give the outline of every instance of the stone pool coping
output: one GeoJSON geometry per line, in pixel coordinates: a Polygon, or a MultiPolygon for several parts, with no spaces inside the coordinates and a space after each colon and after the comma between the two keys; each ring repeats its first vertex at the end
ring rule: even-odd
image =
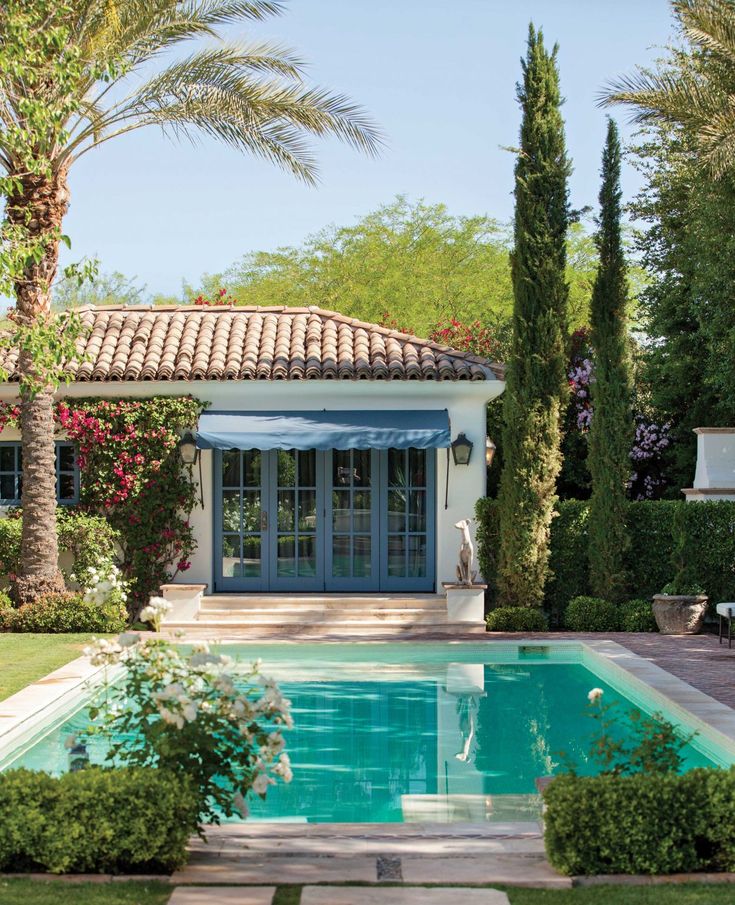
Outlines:
{"type": "Polygon", "coordinates": [[[3,760],[3,750],[10,750],[18,744],[26,732],[33,732],[42,715],[49,719],[66,708],[87,683],[105,671],[106,667],[92,665],[88,656],[80,656],[57,669],[0,702],[0,765],[3,760]]]}

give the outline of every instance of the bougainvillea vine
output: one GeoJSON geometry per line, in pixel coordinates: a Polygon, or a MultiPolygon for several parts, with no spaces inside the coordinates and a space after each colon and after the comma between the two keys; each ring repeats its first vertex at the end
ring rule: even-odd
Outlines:
{"type": "MultiPolygon", "coordinates": [[[[189,517],[199,499],[188,469],[183,467],[177,449],[179,431],[195,426],[204,404],[187,396],[113,400],[94,398],[61,401],[55,406],[58,429],[76,443],[81,477],[80,506],[88,511],[104,515],[121,536],[123,574],[131,583],[132,616],[175,574],[189,569],[191,553],[197,548],[189,517]]],[[[16,407],[7,403],[0,406],[0,428],[17,424],[16,407]]]]}

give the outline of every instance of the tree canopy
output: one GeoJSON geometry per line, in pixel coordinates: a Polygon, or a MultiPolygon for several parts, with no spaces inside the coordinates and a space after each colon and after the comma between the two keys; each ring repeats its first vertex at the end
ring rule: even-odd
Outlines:
{"type": "MultiPolygon", "coordinates": [[[[213,299],[221,287],[226,287],[229,295],[244,305],[269,305],[318,306],[370,321],[392,320],[411,332],[426,336],[439,322],[457,319],[465,323],[477,321],[490,326],[509,321],[514,303],[510,267],[511,227],[486,215],[454,215],[443,205],[399,196],[390,203],[381,206],[351,226],[329,226],[307,237],[301,245],[248,253],[222,273],[204,275],[199,285],[185,287],[187,301],[201,293],[213,299]]],[[[567,239],[570,324],[573,330],[588,324],[589,304],[597,266],[597,252],[591,232],[583,221],[570,225],[567,239]]]]}

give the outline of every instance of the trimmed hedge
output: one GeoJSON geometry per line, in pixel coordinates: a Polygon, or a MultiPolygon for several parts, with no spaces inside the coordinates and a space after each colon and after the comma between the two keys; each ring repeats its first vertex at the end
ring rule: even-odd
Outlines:
{"type": "Polygon", "coordinates": [[[187,839],[197,830],[198,799],[189,783],[174,775],[152,768],[133,767],[110,769],[91,767],[78,772],[67,773],[57,778],[45,773],[21,769],[0,773],[0,871],[48,871],[53,873],[108,872],[168,872],[185,864],[187,839]]]}
{"type": "Polygon", "coordinates": [[[620,629],[620,619],[617,605],[604,599],[586,596],[579,596],[570,601],[564,613],[564,624],[567,629],[577,632],[613,632],[620,629]]]}
{"type": "Polygon", "coordinates": [[[634,599],[623,602],[619,607],[620,623],[619,630],[629,632],[657,632],[658,628],[653,614],[652,601],[644,599],[634,599]]]}
{"type": "Polygon", "coordinates": [[[545,844],[548,860],[557,870],[567,875],[630,874],[662,874],[682,872],[735,870],[735,767],[728,770],[698,768],[683,774],[641,774],[619,777],[607,776],[583,777],[566,774],[558,777],[544,790],[545,812],[545,844]]]}
{"type": "Polygon", "coordinates": [[[80,594],[69,593],[50,594],[17,608],[12,607],[6,594],[0,595],[0,631],[18,632],[65,633],[94,632],[113,633],[124,631],[127,623],[127,613],[123,600],[117,595],[112,594],[104,605],[86,599],[80,594]]]}
{"type": "Polygon", "coordinates": [[[487,631],[504,632],[545,632],[548,628],[548,624],[544,615],[540,610],[529,607],[500,607],[490,612],[486,617],[486,623],[487,631]]]}
{"type": "MultiPolygon", "coordinates": [[[[649,598],[675,577],[683,560],[687,565],[687,574],[692,581],[704,587],[712,603],[735,599],[735,501],[695,502],[662,500],[633,502],[627,504],[627,519],[631,543],[625,567],[630,578],[629,596],[639,599],[649,598]]],[[[587,561],[587,523],[589,506],[586,501],[558,501],[551,529],[550,558],[551,576],[547,584],[545,606],[553,626],[563,625],[563,613],[571,599],[590,595],[589,576],[587,561]]],[[[488,584],[491,603],[497,601],[496,562],[499,539],[496,500],[482,499],[477,506],[478,559],[481,572],[488,584]]]]}

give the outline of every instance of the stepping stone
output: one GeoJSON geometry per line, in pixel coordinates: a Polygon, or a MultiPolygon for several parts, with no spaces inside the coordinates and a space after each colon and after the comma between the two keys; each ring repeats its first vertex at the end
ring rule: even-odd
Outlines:
{"type": "Polygon", "coordinates": [[[353,882],[376,882],[376,857],[351,858],[308,856],[275,856],[249,855],[240,851],[236,853],[215,854],[195,854],[183,869],[174,873],[172,883],[177,886],[185,884],[201,885],[208,884],[221,884],[226,887],[241,884],[273,885],[284,884],[305,885],[326,882],[342,883],[353,882]]]}
{"type": "Polygon", "coordinates": [[[457,905],[458,900],[464,905],[509,905],[509,900],[505,892],[489,889],[446,887],[392,887],[388,888],[364,887],[327,887],[307,886],[302,889],[301,905],[457,905]]]}
{"type": "Polygon", "coordinates": [[[190,887],[176,887],[167,905],[271,905],[275,890],[274,886],[260,887],[188,886],[190,887]]]}

